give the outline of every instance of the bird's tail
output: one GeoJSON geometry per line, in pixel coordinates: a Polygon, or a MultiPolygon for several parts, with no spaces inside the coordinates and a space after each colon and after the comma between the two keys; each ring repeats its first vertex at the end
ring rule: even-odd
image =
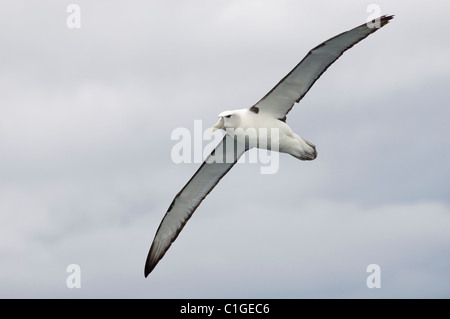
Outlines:
{"type": "Polygon", "coordinates": [[[301,160],[314,160],[317,156],[316,146],[312,143],[298,136],[296,136],[299,143],[299,146],[295,153],[290,155],[292,155],[301,160]]]}

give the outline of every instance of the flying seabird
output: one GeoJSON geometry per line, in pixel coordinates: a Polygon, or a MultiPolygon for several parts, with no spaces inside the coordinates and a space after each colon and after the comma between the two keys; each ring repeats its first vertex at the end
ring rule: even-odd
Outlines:
{"type": "Polygon", "coordinates": [[[357,43],[387,24],[394,17],[385,15],[340,34],[322,43],[314,48],[270,91],[258,102],[250,108],[223,112],[219,116],[218,122],[214,125],[212,129],[224,129],[227,133],[222,140],[207,158],[189,181],[174,198],[157,231],[147,257],[144,272],[146,278],[164,255],[202,201],[248,149],[254,146],[269,149],[270,142],[263,146],[259,145],[260,135],[256,135],[256,144],[250,144],[248,140],[240,138],[247,128],[254,128],[257,133],[259,128],[276,129],[278,133],[278,151],[290,154],[301,160],[314,160],[317,155],[315,145],[293,133],[286,123],[286,116],[296,102],[301,100],[321,75],[347,50],[357,43]]]}

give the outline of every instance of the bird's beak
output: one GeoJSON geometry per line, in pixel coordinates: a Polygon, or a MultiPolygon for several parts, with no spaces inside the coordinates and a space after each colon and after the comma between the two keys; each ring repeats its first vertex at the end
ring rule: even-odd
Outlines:
{"type": "Polygon", "coordinates": [[[223,117],[220,117],[218,121],[215,125],[212,126],[212,131],[213,133],[216,129],[220,129],[224,128],[224,121],[223,117]]]}

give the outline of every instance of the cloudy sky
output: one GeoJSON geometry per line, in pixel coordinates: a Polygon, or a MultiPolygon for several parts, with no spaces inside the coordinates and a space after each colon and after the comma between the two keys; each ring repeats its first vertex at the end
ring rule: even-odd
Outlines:
{"type": "Polygon", "coordinates": [[[394,298],[450,298],[450,109],[448,105],[450,77],[449,4],[448,0],[422,1],[311,0],[75,1],[81,7],[81,29],[67,27],[69,1],[27,1],[3,0],[0,4],[0,292],[2,298],[394,298]],[[157,228],[174,196],[198,168],[199,164],[176,164],[171,160],[172,130],[182,127],[193,130],[194,120],[202,120],[205,129],[214,123],[221,111],[252,106],[295,66],[311,48],[334,35],[364,23],[373,12],[366,11],[371,3],[379,6],[382,14],[396,14],[394,21],[347,52],[324,75],[289,115],[287,122],[296,133],[317,145],[318,159],[305,163],[283,153],[277,174],[260,175],[260,164],[237,164],[198,209],[166,255],[146,280],[143,274],[144,262],[157,228]],[[69,264],[79,264],[81,271],[81,288],[69,289],[66,284],[69,264]],[[381,266],[381,288],[368,289],[366,282],[369,264],[381,266]]]}

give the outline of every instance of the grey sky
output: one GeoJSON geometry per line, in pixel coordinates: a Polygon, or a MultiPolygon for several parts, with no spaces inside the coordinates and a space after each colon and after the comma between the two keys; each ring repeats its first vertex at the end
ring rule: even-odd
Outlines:
{"type": "Polygon", "coordinates": [[[74,1],[81,6],[81,29],[66,28],[66,8],[72,1],[4,1],[0,6],[0,297],[124,298],[308,298],[325,297],[349,298],[450,297],[450,168],[450,139],[448,98],[450,45],[446,32],[450,27],[448,1],[377,1],[383,14],[396,14],[394,21],[347,52],[332,66],[288,115],[287,122],[297,134],[316,144],[319,155],[315,161],[305,162],[281,154],[278,174],[261,176],[258,164],[236,165],[200,206],[164,258],[146,280],[143,275],[144,260],[156,230],[173,197],[198,168],[199,164],[174,164],[170,158],[172,130],[178,127],[192,128],[195,120],[202,120],[205,128],[213,124],[221,111],[252,106],[304,57],[311,48],[331,37],[365,22],[369,14],[365,8],[374,1],[255,1],[74,1]],[[381,265],[382,289],[366,288],[366,266],[373,263],[381,265]],[[66,266],[73,263],[81,265],[81,289],[66,288],[66,266]]]}

